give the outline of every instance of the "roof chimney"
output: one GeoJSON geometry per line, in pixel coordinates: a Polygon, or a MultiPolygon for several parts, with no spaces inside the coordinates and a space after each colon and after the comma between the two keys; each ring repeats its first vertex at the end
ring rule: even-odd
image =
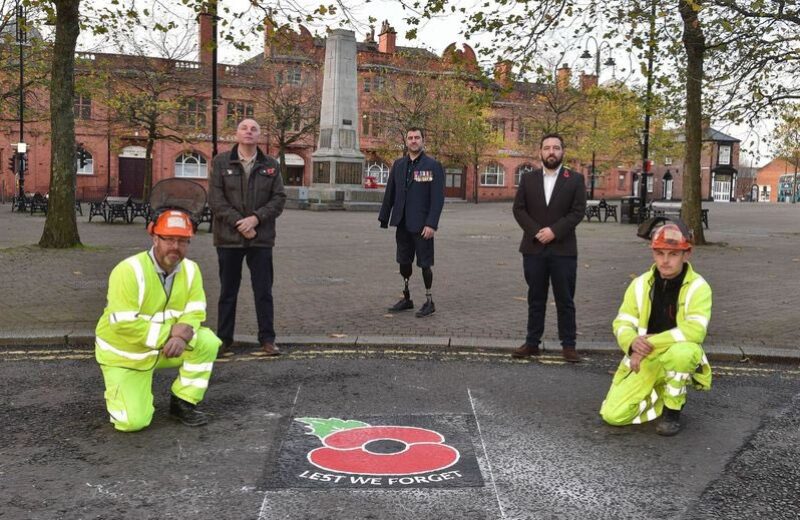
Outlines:
{"type": "Polygon", "coordinates": [[[509,60],[500,60],[495,64],[494,69],[494,77],[497,82],[504,86],[510,85],[513,79],[512,74],[512,62],[509,60]]]}
{"type": "Polygon", "coordinates": [[[388,20],[385,20],[382,24],[379,36],[379,41],[378,48],[379,52],[392,54],[396,52],[396,36],[397,34],[394,28],[390,26],[388,20]]]}
{"type": "Polygon", "coordinates": [[[271,16],[271,12],[270,11],[264,21],[264,54],[265,58],[271,57],[273,48],[275,44],[275,25],[271,16]]]}
{"type": "Polygon", "coordinates": [[[566,64],[562,64],[562,66],[556,70],[556,85],[559,90],[565,90],[569,88],[571,79],[571,71],[570,67],[566,64]]]}
{"type": "Polygon", "coordinates": [[[202,65],[207,66],[211,66],[214,43],[213,26],[213,15],[207,12],[203,12],[198,15],[199,27],[199,60],[202,65]]]}
{"type": "Polygon", "coordinates": [[[580,76],[580,88],[582,92],[586,92],[591,89],[597,87],[598,83],[598,77],[593,74],[586,74],[582,72],[580,76]]]}

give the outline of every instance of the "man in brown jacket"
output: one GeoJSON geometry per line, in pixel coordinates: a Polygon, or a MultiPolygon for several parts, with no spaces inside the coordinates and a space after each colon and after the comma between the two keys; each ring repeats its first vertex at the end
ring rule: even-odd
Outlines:
{"type": "Polygon", "coordinates": [[[279,164],[275,159],[264,154],[256,145],[261,128],[253,119],[245,119],[237,125],[236,138],[237,144],[228,152],[219,153],[214,159],[209,190],[209,202],[213,215],[213,235],[219,263],[220,288],[217,335],[223,342],[220,353],[230,349],[233,342],[237,299],[241,280],[242,262],[246,258],[250,272],[258,325],[258,340],[266,355],[278,355],[280,350],[275,346],[274,313],[272,293],[273,273],[272,250],[275,240],[275,225],[277,217],[282,213],[286,199],[279,164]]]}
{"type": "Polygon", "coordinates": [[[558,134],[547,134],[540,141],[540,155],[543,168],[522,175],[513,206],[513,215],[524,232],[519,251],[523,254],[523,265],[525,278],[528,285],[528,314],[526,342],[512,352],[514,359],[540,355],[539,346],[544,329],[546,307],[549,286],[552,282],[557,312],[559,337],[563,350],[563,358],[570,362],[579,362],[576,350],[576,325],[574,299],[577,267],[577,245],[575,229],[583,218],[586,206],[586,189],[583,175],[563,167],[564,147],[563,139],[558,134]]]}

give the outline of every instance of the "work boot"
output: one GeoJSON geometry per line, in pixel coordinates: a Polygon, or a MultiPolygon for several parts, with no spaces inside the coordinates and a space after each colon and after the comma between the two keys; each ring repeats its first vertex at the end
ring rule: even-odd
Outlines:
{"type": "Polygon", "coordinates": [[[413,300],[407,298],[403,298],[387,310],[390,312],[398,312],[413,309],[414,305],[413,300]]]}
{"type": "Polygon", "coordinates": [[[663,436],[674,436],[681,430],[680,415],[680,410],[674,410],[664,407],[664,413],[656,427],[656,433],[663,436]]]}
{"type": "Polygon", "coordinates": [[[221,345],[218,350],[217,355],[217,359],[230,356],[234,354],[232,350],[233,340],[223,340],[221,345]]]}
{"type": "Polygon", "coordinates": [[[263,353],[267,356],[276,356],[280,355],[280,351],[278,347],[274,343],[270,342],[264,342],[261,346],[263,353]]]}
{"type": "Polygon", "coordinates": [[[520,359],[540,355],[540,350],[538,345],[533,345],[525,343],[519,347],[513,350],[511,356],[516,359],[520,359]]]}
{"type": "Polygon", "coordinates": [[[181,399],[172,394],[170,404],[170,415],[177,419],[185,425],[193,427],[204,425],[208,423],[207,415],[197,410],[195,405],[181,399]]]}
{"type": "Polygon", "coordinates": [[[562,351],[562,356],[565,361],[572,363],[579,363],[580,359],[575,348],[568,348],[564,347],[562,351]]]}
{"type": "Polygon", "coordinates": [[[427,317],[435,313],[435,306],[433,300],[427,300],[423,305],[414,315],[418,318],[422,318],[427,317]]]}

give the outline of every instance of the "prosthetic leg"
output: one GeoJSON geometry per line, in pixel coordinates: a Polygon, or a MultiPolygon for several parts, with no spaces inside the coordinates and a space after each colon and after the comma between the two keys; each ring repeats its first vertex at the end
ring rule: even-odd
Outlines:
{"type": "Polygon", "coordinates": [[[431,296],[432,279],[433,277],[431,267],[425,267],[421,269],[426,290],[426,301],[420,309],[415,315],[419,318],[430,316],[435,312],[435,306],[431,296]]]}
{"type": "Polygon", "coordinates": [[[390,312],[398,312],[412,309],[414,308],[414,304],[410,297],[410,293],[408,285],[410,277],[412,273],[412,264],[400,264],[400,273],[404,280],[403,298],[387,310],[390,312]]]}

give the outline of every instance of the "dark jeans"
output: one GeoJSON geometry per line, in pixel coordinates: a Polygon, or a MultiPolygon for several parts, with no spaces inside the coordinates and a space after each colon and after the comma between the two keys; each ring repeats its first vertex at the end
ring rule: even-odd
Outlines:
{"type": "Polygon", "coordinates": [[[217,252],[219,265],[220,293],[218,305],[218,319],[217,336],[224,341],[233,340],[235,323],[237,299],[240,286],[242,270],[242,261],[246,258],[251,275],[251,283],[253,291],[258,325],[258,339],[260,343],[274,342],[275,338],[274,324],[273,320],[274,312],[272,293],[273,275],[272,248],[267,247],[227,248],[218,247],[217,252]]]}
{"type": "Polygon", "coordinates": [[[541,254],[523,255],[523,265],[525,278],[528,285],[528,317],[526,343],[539,346],[544,329],[546,308],[549,285],[552,283],[557,312],[559,338],[563,347],[575,348],[576,342],[576,324],[574,298],[576,284],[577,256],[561,256],[552,254],[546,248],[541,254]]]}

